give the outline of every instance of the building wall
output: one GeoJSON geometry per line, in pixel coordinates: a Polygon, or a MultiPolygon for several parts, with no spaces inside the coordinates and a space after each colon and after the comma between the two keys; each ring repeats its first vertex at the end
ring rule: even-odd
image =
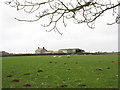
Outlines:
{"type": "Polygon", "coordinates": [[[46,50],[38,50],[34,52],[37,54],[42,53],[40,54],[47,52],[46,50]]]}
{"type": "Polygon", "coordinates": [[[85,50],[77,49],[61,49],[60,48],[59,53],[72,53],[70,54],[74,53],[72,54],[77,53],[83,53],[84,51],[85,50]]]}
{"type": "Polygon", "coordinates": [[[39,48],[34,52],[37,54],[42,54],[48,51],[44,48],[45,47],[41,48],[37,47],[39,48]]]}
{"type": "Polygon", "coordinates": [[[62,49],[57,52],[59,53],[68,53],[67,50],[63,49],[62,49]]]}

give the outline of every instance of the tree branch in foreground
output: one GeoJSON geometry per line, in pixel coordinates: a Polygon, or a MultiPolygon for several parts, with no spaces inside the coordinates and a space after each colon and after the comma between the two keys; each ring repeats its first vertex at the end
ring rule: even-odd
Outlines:
{"type": "Polygon", "coordinates": [[[46,24],[42,24],[43,27],[48,27],[52,26],[53,27],[49,30],[47,30],[48,32],[53,31],[57,32],[62,35],[62,34],[57,27],[58,23],[58,22],[63,23],[64,27],[68,26],[67,25],[66,20],[68,19],[72,19],[74,23],[78,24],[85,23],[86,23],[89,28],[95,28],[95,23],[96,19],[103,15],[104,13],[105,12],[111,9],[113,10],[113,15],[117,15],[115,22],[108,25],[110,25],[115,23],[119,23],[118,22],[120,18],[120,14],[119,16],[116,10],[117,10],[117,8],[120,4],[118,1],[117,4],[112,4],[110,0],[108,2],[104,3],[102,1],[98,0],[65,0],[13,0],[9,1],[6,1],[5,3],[10,6],[16,8],[19,12],[19,10],[23,10],[27,13],[32,14],[36,12],[40,12],[36,15],[36,19],[22,20],[23,19],[14,18],[19,21],[34,22],[40,20],[42,18],[47,17],[48,21],[46,24]],[[29,10],[26,9],[29,8],[29,10]]]}

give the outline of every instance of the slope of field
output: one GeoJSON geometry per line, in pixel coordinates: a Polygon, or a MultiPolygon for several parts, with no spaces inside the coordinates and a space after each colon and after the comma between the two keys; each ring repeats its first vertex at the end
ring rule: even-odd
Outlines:
{"type": "Polygon", "coordinates": [[[28,56],[8,57],[3,57],[3,88],[117,88],[118,86],[118,56],[116,55],[73,55],[69,58],[68,59],[66,55],[62,55],[61,57],[53,57],[52,55],[50,56],[28,56]]]}

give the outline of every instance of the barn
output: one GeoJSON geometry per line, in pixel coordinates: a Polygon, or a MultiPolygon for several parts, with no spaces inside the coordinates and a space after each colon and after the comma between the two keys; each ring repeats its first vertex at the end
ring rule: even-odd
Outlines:
{"type": "Polygon", "coordinates": [[[80,54],[86,52],[83,50],[78,48],[74,48],[72,49],[59,49],[58,52],[60,53],[73,54],[80,54]]]}

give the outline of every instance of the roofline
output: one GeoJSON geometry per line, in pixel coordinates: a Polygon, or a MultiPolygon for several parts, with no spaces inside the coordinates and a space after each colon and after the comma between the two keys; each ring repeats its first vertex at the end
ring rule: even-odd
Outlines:
{"type": "MultiPolygon", "coordinates": [[[[70,48],[68,49],[58,49],[61,50],[69,50],[76,49],[80,49],[78,48],[70,48]]],[[[80,50],[82,50],[81,48],[80,50]]]]}

